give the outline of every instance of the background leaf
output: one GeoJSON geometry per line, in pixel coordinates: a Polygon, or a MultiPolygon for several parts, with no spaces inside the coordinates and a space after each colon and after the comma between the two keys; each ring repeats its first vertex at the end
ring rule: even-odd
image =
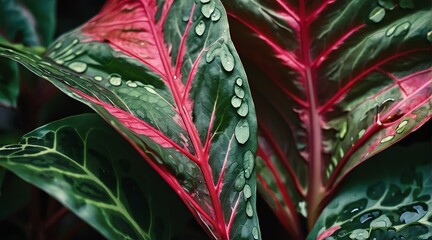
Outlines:
{"type": "Polygon", "coordinates": [[[172,239],[176,237],[197,238],[203,238],[203,235],[181,236],[187,227],[189,215],[179,199],[155,172],[143,161],[141,157],[128,143],[97,115],[93,114],[86,114],[60,120],[39,128],[25,135],[19,144],[3,146],[0,150],[0,165],[47,192],[73,211],[109,239],[172,239]]]}
{"type": "Polygon", "coordinates": [[[49,48],[43,59],[28,52],[8,47],[0,49],[0,55],[15,59],[41,77],[50,81],[68,95],[92,107],[127,138],[158,173],[171,185],[194,214],[196,218],[213,238],[224,239],[259,239],[260,235],[255,205],[256,187],[254,169],[254,155],[256,147],[256,118],[245,73],[230,38],[226,15],[220,2],[213,0],[204,3],[193,1],[163,1],[109,1],[98,15],[80,28],[62,37],[49,48]]]}
{"type": "MultiPolygon", "coordinates": [[[[52,41],[55,25],[55,0],[43,0],[39,1],[27,0],[20,1],[16,0],[0,0],[0,42],[4,42],[6,38],[9,42],[21,43],[27,46],[47,45],[52,41]]],[[[15,107],[17,102],[17,98],[19,93],[19,81],[18,68],[17,64],[10,60],[0,59],[0,106],[15,107]]]]}
{"type": "Polygon", "coordinates": [[[324,210],[308,239],[350,239],[362,240],[367,239],[430,239],[432,231],[432,180],[431,176],[432,166],[430,151],[432,142],[427,143],[416,143],[409,147],[393,147],[376,156],[373,161],[364,164],[354,171],[347,179],[347,183],[324,210]]]}
{"type": "Polygon", "coordinates": [[[416,0],[389,1],[385,0],[321,1],[316,0],[306,1],[299,0],[277,1],[237,1],[225,0],[225,6],[230,17],[233,39],[245,64],[256,106],[260,132],[258,181],[260,191],[293,236],[300,239],[301,219],[296,212],[307,213],[308,227],[311,228],[327,198],[348,172],[361,162],[398,141],[425,123],[432,115],[432,49],[431,2],[416,0]]]}

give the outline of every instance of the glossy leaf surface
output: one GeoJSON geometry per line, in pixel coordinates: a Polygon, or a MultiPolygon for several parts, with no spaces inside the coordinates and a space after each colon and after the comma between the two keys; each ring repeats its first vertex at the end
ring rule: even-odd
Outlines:
{"type": "MultiPolygon", "coordinates": [[[[187,228],[188,213],[180,200],[163,181],[141,158],[137,151],[96,114],[86,114],[60,120],[39,128],[25,135],[18,144],[4,146],[0,148],[0,165],[47,192],[73,211],[109,239],[172,239],[187,228]]],[[[204,237],[197,235],[188,238],[204,237]]]]}
{"type": "Polygon", "coordinates": [[[324,210],[308,239],[328,240],[345,239],[350,240],[383,239],[430,239],[432,235],[432,180],[431,175],[432,169],[431,152],[432,142],[427,144],[421,143],[408,147],[394,147],[376,156],[374,162],[369,162],[355,170],[347,179],[348,183],[337,195],[324,210]]]}
{"type": "Polygon", "coordinates": [[[230,39],[225,11],[219,1],[211,0],[204,3],[196,1],[125,1],[108,1],[101,13],[80,28],[64,36],[53,44],[43,58],[6,46],[0,49],[0,55],[15,59],[40,76],[52,82],[64,92],[74,98],[89,105],[125,136],[151,165],[179,195],[212,238],[223,239],[259,239],[260,235],[255,206],[256,187],[254,169],[254,156],[256,148],[256,118],[245,73],[230,39]]]}
{"type": "MultiPolygon", "coordinates": [[[[54,17],[55,13],[55,0],[43,0],[39,1],[27,0],[22,1],[12,0],[2,0],[0,3],[0,43],[7,40],[11,42],[20,43],[28,46],[47,45],[52,41],[54,31],[55,23],[54,17]]],[[[18,67],[13,61],[2,59],[0,62],[0,106],[15,107],[19,91],[18,67]]]]}
{"type": "Polygon", "coordinates": [[[320,210],[320,205],[339,183],[356,165],[401,139],[431,118],[432,90],[432,28],[430,21],[432,14],[430,2],[411,0],[390,1],[384,0],[322,1],[286,0],[264,1],[237,1],[225,0],[225,5],[231,19],[230,24],[234,41],[245,64],[256,106],[260,132],[258,181],[262,193],[286,227],[300,239],[297,213],[306,207],[310,228],[320,210]]]}

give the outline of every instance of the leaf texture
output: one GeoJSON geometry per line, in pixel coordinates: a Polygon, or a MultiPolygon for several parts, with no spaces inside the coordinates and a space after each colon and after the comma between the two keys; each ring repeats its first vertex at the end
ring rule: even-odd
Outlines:
{"type": "Polygon", "coordinates": [[[92,107],[133,144],[143,157],[179,195],[213,239],[259,239],[260,235],[255,205],[256,186],[254,156],[257,144],[257,135],[255,113],[243,67],[230,39],[225,11],[219,1],[150,1],[124,0],[108,2],[98,15],[78,29],[65,35],[53,44],[43,58],[9,47],[0,48],[0,56],[19,57],[18,61],[38,75],[52,82],[68,95],[92,107]]]}
{"type": "Polygon", "coordinates": [[[358,240],[367,239],[428,239],[432,237],[432,195],[432,181],[431,177],[432,165],[430,158],[430,151],[431,143],[418,143],[408,147],[394,147],[376,156],[374,162],[369,162],[355,170],[347,179],[349,183],[344,187],[324,210],[314,229],[307,238],[311,240],[320,239],[354,239],[358,240]],[[406,161],[407,157],[411,159],[414,154],[416,159],[406,161]]]}
{"type": "Polygon", "coordinates": [[[410,0],[390,1],[385,0],[351,1],[334,0],[322,1],[285,0],[265,1],[228,1],[224,2],[231,20],[232,34],[249,76],[256,106],[259,126],[259,162],[258,179],[260,191],[293,236],[297,239],[302,239],[297,211],[307,213],[309,229],[311,228],[326,200],[344,177],[357,165],[396,142],[426,122],[432,115],[432,28],[430,22],[432,12],[430,2],[410,0]]]}
{"type": "MultiPolygon", "coordinates": [[[[171,239],[181,236],[187,228],[188,218],[193,219],[179,199],[162,180],[141,158],[137,151],[101,118],[95,114],[84,114],[57,121],[41,127],[25,135],[19,144],[7,145],[0,148],[0,165],[50,194],[103,234],[107,239],[171,239]]],[[[188,236],[192,238],[202,236],[188,236]]]]}

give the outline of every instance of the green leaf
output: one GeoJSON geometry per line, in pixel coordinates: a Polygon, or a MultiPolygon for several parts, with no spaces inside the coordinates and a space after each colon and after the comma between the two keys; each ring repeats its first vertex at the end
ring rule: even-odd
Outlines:
{"type": "MultiPolygon", "coordinates": [[[[0,148],[0,165],[13,172],[25,180],[44,190],[73,211],[109,239],[171,239],[187,229],[188,219],[192,218],[178,198],[156,173],[151,169],[134,149],[117,133],[96,114],[86,114],[60,120],[39,128],[25,135],[19,144],[8,145],[0,148]]],[[[193,235],[188,238],[203,237],[199,235],[193,235]]]]}
{"type": "Polygon", "coordinates": [[[10,41],[17,43],[22,43],[27,46],[48,45],[52,40],[55,28],[55,12],[56,0],[40,0],[36,1],[32,0],[24,0],[20,1],[16,0],[2,0],[0,6],[0,33],[10,41]]]}
{"type": "Polygon", "coordinates": [[[260,191],[294,238],[303,238],[301,222],[298,212],[307,205],[308,227],[312,227],[325,202],[347,174],[357,165],[400,140],[432,118],[432,10],[432,2],[419,0],[356,0],[342,1],[328,0],[318,1],[292,0],[288,1],[248,0],[223,0],[230,18],[233,40],[245,64],[256,106],[259,125],[259,145],[260,167],[258,171],[260,191]]]}
{"type": "Polygon", "coordinates": [[[322,240],[341,239],[354,240],[377,239],[431,239],[432,235],[432,178],[431,143],[418,143],[409,147],[393,147],[374,157],[373,161],[367,162],[356,170],[346,179],[347,183],[324,210],[308,239],[313,240],[317,239],[322,240]]]}
{"type": "Polygon", "coordinates": [[[51,82],[68,95],[90,106],[134,145],[143,157],[168,183],[190,208],[196,218],[213,239],[259,239],[260,235],[255,205],[256,189],[254,158],[257,142],[257,128],[254,107],[243,67],[231,41],[226,14],[219,0],[211,0],[205,3],[191,0],[183,1],[116,1],[110,0],[97,16],[73,32],[64,35],[49,48],[42,59],[26,51],[8,46],[0,47],[0,55],[16,60],[41,77],[51,82]]]}

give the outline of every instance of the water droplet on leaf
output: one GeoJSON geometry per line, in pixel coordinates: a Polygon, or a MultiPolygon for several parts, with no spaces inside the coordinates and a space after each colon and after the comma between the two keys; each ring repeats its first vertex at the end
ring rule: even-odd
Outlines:
{"type": "Polygon", "coordinates": [[[401,24],[396,27],[394,35],[396,36],[394,37],[397,37],[402,36],[407,34],[411,25],[411,23],[409,22],[405,22],[401,24]]]}
{"type": "Polygon", "coordinates": [[[237,97],[241,98],[242,99],[244,98],[245,94],[244,90],[240,87],[239,86],[235,86],[234,91],[237,97]]]}
{"type": "Polygon", "coordinates": [[[131,81],[127,83],[127,86],[132,87],[130,88],[135,88],[139,86],[134,82],[131,81]]]}
{"type": "Polygon", "coordinates": [[[259,239],[259,233],[257,228],[255,227],[253,227],[252,230],[252,234],[254,239],[257,240],[259,239]]]}
{"type": "Polygon", "coordinates": [[[381,144],[385,143],[393,139],[395,137],[392,135],[388,136],[387,136],[380,141],[381,144]]]}
{"type": "Polygon", "coordinates": [[[202,13],[204,17],[209,18],[210,18],[215,9],[215,6],[216,4],[214,0],[212,0],[207,4],[203,5],[201,9],[201,13],[202,13]]]}
{"type": "Polygon", "coordinates": [[[237,112],[239,116],[243,117],[247,116],[249,108],[248,109],[248,104],[245,100],[244,103],[243,101],[241,105],[237,110],[237,112]]]}
{"type": "Polygon", "coordinates": [[[206,27],[204,21],[200,20],[198,24],[195,27],[195,32],[198,36],[202,36],[204,34],[206,27]]]}
{"type": "Polygon", "coordinates": [[[67,66],[70,68],[70,69],[78,73],[82,73],[86,71],[87,69],[87,64],[83,62],[77,61],[78,62],[73,62],[67,66]]]}
{"type": "Polygon", "coordinates": [[[209,0],[200,0],[200,2],[206,4],[204,3],[209,3],[211,1],[209,0]]]}
{"type": "Polygon", "coordinates": [[[395,131],[399,134],[403,132],[408,123],[408,122],[409,121],[405,120],[401,122],[400,122],[397,127],[395,131]]]}
{"type": "Polygon", "coordinates": [[[246,205],[246,215],[249,217],[253,217],[253,209],[251,204],[249,200],[246,205]]]}
{"type": "Polygon", "coordinates": [[[112,73],[109,77],[109,83],[114,86],[120,86],[122,82],[121,76],[118,74],[114,73],[113,75],[112,73]]]}
{"type": "Polygon", "coordinates": [[[252,195],[252,191],[249,185],[247,184],[244,186],[243,193],[245,201],[247,201],[252,195]]]}
{"type": "Polygon", "coordinates": [[[239,108],[241,106],[242,102],[242,100],[236,96],[233,96],[231,100],[231,103],[234,108],[239,108]]]}
{"type": "Polygon", "coordinates": [[[395,32],[396,26],[395,24],[394,26],[390,27],[386,32],[386,36],[389,37],[395,32]]]}
{"type": "Polygon", "coordinates": [[[103,80],[102,76],[94,76],[94,80],[98,81],[102,81],[103,80]]]}
{"type": "Polygon", "coordinates": [[[414,223],[412,222],[416,222],[419,220],[424,216],[425,216],[428,211],[428,207],[426,204],[422,203],[416,203],[411,205],[403,207],[399,210],[399,212],[403,212],[400,217],[400,222],[407,224],[414,223]]]}
{"type": "Polygon", "coordinates": [[[369,19],[373,22],[377,23],[381,21],[384,17],[385,15],[385,11],[387,11],[383,8],[378,6],[371,11],[369,15],[369,19]]]}
{"type": "Polygon", "coordinates": [[[370,235],[369,232],[364,229],[357,229],[355,230],[351,233],[349,237],[354,240],[366,240],[368,239],[370,235]]]}
{"type": "Polygon", "coordinates": [[[432,42],[432,31],[429,31],[427,34],[427,40],[430,42],[432,42]]]}
{"type": "Polygon", "coordinates": [[[222,66],[226,71],[231,72],[234,68],[234,58],[226,44],[223,44],[221,50],[220,55],[222,66]]]}
{"type": "Polygon", "coordinates": [[[235,128],[235,134],[234,132],[237,141],[241,144],[244,144],[249,139],[250,135],[249,128],[249,124],[247,120],[245,119],[241,119],[237,124],[235,128]]]}
{"type": "Polygon", "coordinates": [[[211,20],[214,22],[218,21],[221,17],[221,13],[219,9],[216,8],[212,14],[211,16],[211,20]]]}
{"type": "Polygon", "coordinates": [[[244,154],[243,161],[243,169],[244,167],[245,178],[248,179],[251,177],[254,168],[255,162],[255,161],[253,153],[249,150],[244,154]]]}
{"type": "Polygon", "coordinates": [[[241,171],[237,177],[235,181],[234,186],[235,190],[239,192],[242,191],[246,183],[246,180],[244,176],[244,171],[241,171]]]}
{"type": "Polygon", "coordinates": [[[243,85],[243,80],[241,78],[237,78],[236,81],[236,85],[241,86],[243,85]]]}
{"type": "Polygon", "coordinates": [[[213,61],[216,56],[220,55],[221,49],[221,45],[218,41],[217,43],[213,44],[209,49],[206,55],[206,59],[207,63],[209,63],[213,61]]]}

